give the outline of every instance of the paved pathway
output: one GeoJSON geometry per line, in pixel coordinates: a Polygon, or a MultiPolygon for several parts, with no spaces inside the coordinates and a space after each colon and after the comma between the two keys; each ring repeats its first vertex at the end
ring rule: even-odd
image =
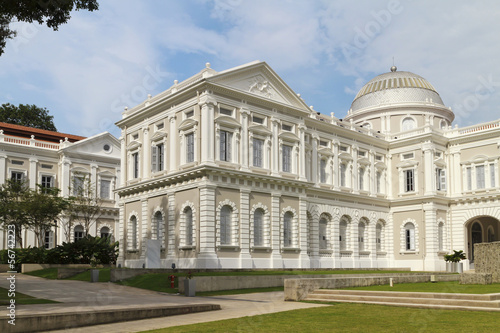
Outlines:
{"type": "MultiPolygon", "coordinates": [[[[91,283],[68,280],[49,280],[21,274],[16,274],[16,291],[36,297],[63,302],[63,304],[19,305],[16,314],[47,314],[91,310],[146,307],[157,305],[220,304],[223,310],[167,317],[93,326],[64,330],[64,332],[136,332],[167,327],[234,318],[298,309],[316,307],[325,305],[283,301],[283,292],[274,292],[211,297],[187,297],[161,293],[109,283],[91,283]]],[[[8,288],[7,274],[3,273],[0,276],[0,287],[8,288]]],[[[251,327],[251,319],[248,323],[251,327]]]]}

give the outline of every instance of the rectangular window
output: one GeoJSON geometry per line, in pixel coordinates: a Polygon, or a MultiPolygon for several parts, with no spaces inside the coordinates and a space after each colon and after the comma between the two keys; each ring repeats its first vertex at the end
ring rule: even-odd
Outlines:
{"type": "Polygon", "coordinates": [[[231,162],[232,148],[232,133],[230,132],[220,130],[220,160],[222,161],[231,162]]]}
{"type": "Polygon", "coordinates": [[[74,178],[73,176],[73,195],[76,196],[82,196],[84,193],[84,177],[75,176],[74,178]]]}
{"type": "Polygon", "coordinates": [[[496,187],[495,180],[495,166],[494,164],[490,164],[489,166],[490,170],[490,187],[496,187]]]}
{"type": "Polygon", "coordinates": [[[328,147],[328,143],[329,142],[320,140],[319,143],[320,146],[324,147],[328,147]]]}
{"type": "Polygon", "coordinates": [[[437,170],[436,168],[436,189],[440,191],[445,191],[446,189],[446,171],[443,169],[438,168],[437,170]]]}
{"type": "Polygon", "coordinates": [[[346,146],[340,146],[340,151],[344,152],[348,152],[348,147],[346,146]]]}
{"type": "Polygon", "coordinates": [[[377,171],[376,174],[376,191],[377,193],[381,193],[381,183],[382,173],[379,171],[377,171]]]}
{"type": "Polygon", "coordinates": [[[327,160],[323,159],[321,159],[320,162],[320,182],[322,183],[326,183],[327,181],[327,171],[326,173],[327,165],[327,160]]]}
{"type": "Polygon", "coordinates": [[[407,192],[412,192],[415,190],[414,177],[414,170],[412,169],[408,170],[405,170],[404,173],[404,191],[407,192]]]}
{"type": "Polygon", "coordinates": [[[466,169],[467,185],[467,190],[472,190],[472,169],[471,167],[467,167],[466,169]]]}
{"type": "Polygon", "coordinates": [[[138,178],[139,176],[139,153],[137,152],[132,154],[133,168],[133,178],[138,178]]]}
{"type": "Polygon", "coordinates": [[[292,131],[292,126],[290,125],[282,124],[282,130],[287,131],[292,131]]]}
{"type": "Polygon", "coordinates": [[[194,116],[194,111],[192,110],[187,112],[186,111],[185,116],[186,118],[190,118],[194,116]]]}
{"type": "Polygon", "coordinates": [[[105,199],[109,199],[110,197],[111,181],[109,180],[101,180],[100,185],[100,198],[105,199]]]}
{"type": "Polygon", "coordinates": [[[24,174],[23,172],[13,171],[11,173],[11,179],[12,181],[21,182],[24,180],[24,174]]]}
{"type": "Polygon", "coordinates": [[[291,172],[291,165],[292,151],[292,147],[287,145],[283,145],[282,148],[282,171],[285,172],[291,172]]]}
{"type": "Polygon", "coordinates": [[[264,123],[264,119],[259,117],[254,116],[253,115],[252,120],[255,123],[262,124],[264,123]]]}
{"type": "Polygon", "coordinates": [[[347,168],[346,164],[341,164],[340,167],[340,186],[345,187],[346,185],[346,172],[347,168]]]}
{"type": "Polygon", "coordinates": [[[359,171],[359,190],[364,190],[364,182],[365,170],[364,168],[360,168],[359,171]]]}
{"type": "Polygon", "coordinates": [[[256,167],[262,167],[263,165],[263,151],[264,141],[259,139],[254,138],[253,141],[253,166],[256,167]]]}
{"type": "Polygon", "coordinates": [[[414,153],[407,153],[402,155],[402,160],[413,159],[414,157],[414,153]]]}
{"type": "Polygon", "coordinates": [[[162,144],[157,144],[159,145],[152,146],[152,171],[155,172],[163,171],[164,169],[164,145],[162,144]]]}
{"type": "Polygon", "coordinates": [[[476,166],[476,188],[479,189],[484,189],[485,187],[485,169],[484,165],[480,165],[482,166],[476,166]]]}
{"type": "Polygon", "coordinates": [[[54,177],[52,176],[46,175],[42,175],[41,178],[41,187],[44,188],[52,188],[54,185],[54,181],[53,183],[54,177]]]}
{"type": "Polygon", "coordinates": [[[45,231],[44,236],[44,247],[47,249],[53,248],[54,247],[53,238],[54,235],[52,231],[45,231]]]}
{"type": "Polygon", "coordinates": [[[191,133],[186,135],[186,163],[193,162],[194,162],[194,133],[191,133]]]}
{"type": "Polygon", "coordinates": [[[163,129],[164,127],[164,123],[162,122],[163,123],[159,123],[156,125],[156,129],[159,130],[163,129]]]}
{"type": "Polygon", "coordinates": [[[223,115],[231,116],[233,115],[233,111],[228,109],[221,108],[220,110],[220,114],[225,114],[223,115]]]}

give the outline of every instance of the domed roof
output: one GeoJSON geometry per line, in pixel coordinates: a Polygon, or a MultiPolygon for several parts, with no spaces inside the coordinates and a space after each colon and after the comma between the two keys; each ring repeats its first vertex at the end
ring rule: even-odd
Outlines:
{"type": "Polygon", "coordinates": [[[390,72],[382,74],[374,78],[362,87],[356,96],[351,106],[352,113],[362,109],[380,106],[389,104],[410,103],[431,103],[444,105],[443,101],[433,86],[424,78],[411,72],[398,71],[394,65],[390,72]]]}

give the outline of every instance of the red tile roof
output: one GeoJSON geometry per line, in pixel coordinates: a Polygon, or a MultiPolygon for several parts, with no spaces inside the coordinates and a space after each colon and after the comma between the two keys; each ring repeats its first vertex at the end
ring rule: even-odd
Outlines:
{"type": "Polygon", "coordinates": [[[69,134],[62,133],[40,129],[28,127],[24,126],[0,122],[0,130],[3,130],[3,134],[16,136],[30,138],[32,134],[36,139],[59,143],[60,140],[64,140],[68,137],[68,141],[72,142],[79,141],[84,139],[86,137],[69,134]]]}

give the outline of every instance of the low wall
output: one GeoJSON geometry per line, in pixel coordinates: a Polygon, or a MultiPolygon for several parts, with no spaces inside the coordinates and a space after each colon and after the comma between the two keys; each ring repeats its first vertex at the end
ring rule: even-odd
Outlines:
{"type": "Polygon", "coordinates": [[[30,272],[43,269],[52,268],[82,268],[89,269],[91,266],[88,264],[22,264],[21,267],[21,272],[24,273],[30,272]]]}
{"type": "MultiPolygon", "coordinates": [[[[387,275],[378,273],[380,274],[356,274],[342,275],[338,274],[334,275],[262,275],[240,276],[196,276],[192,277],[196,280],[196,292],[227,290],[257,288],[282,287],[287,281],[300,279],[309,280],[333,279],[344,280],[349,278],[366,279],[373,277],[387,277],[387,282],[382,284],[388,284],[389,278],[397,276],[403,277],[408,275],[413,276],[426,276],[421,281],[429,281],[430,277],[429,273],[388,273],[387,275]]],[[[184,292],[184,282],[185,277],[179,277],[178,287],[180,294],[184,292]]],[[[452,275],[455,276],[454,280],[458,280],[458,275],[452,275]]]]}
{"type": "Polygon", "coordinates": [[[426,273],[422,274],[409,274],[405,275],[401,274],[392,274],[384,276],[378,275],[368,275],[363,277],[355,276],[349,276],[322,278],[314,278],[288,279],[284,281],[285,291],[285,300],[290,301],[297,301],[305,299],[309,293],[317,289],[339,289],[343,288],[367,286],[378,285],[386,285],[390,283],[390,278],[392,278],[394,283],[408,283],[431,282],[431,276],[434,276],[436,282],[445,281],[455,281],[459,280],[459,275],[454,274],[444,275],[433,275],[426,273]]]}
{"type": "Polygon", "coordinates": [[[500,283],[500,242],[492,242],[490,243],[479,243],[474,245],[474,265],[475,273],[482,273],[491,274],[493,284],[494,283],[500,283]]]}
{"type": "Polygon", "coordinates": [[[4,273],[10,271],[10,269],[9,264],[0,264],[0,273],[4,273]]]}

